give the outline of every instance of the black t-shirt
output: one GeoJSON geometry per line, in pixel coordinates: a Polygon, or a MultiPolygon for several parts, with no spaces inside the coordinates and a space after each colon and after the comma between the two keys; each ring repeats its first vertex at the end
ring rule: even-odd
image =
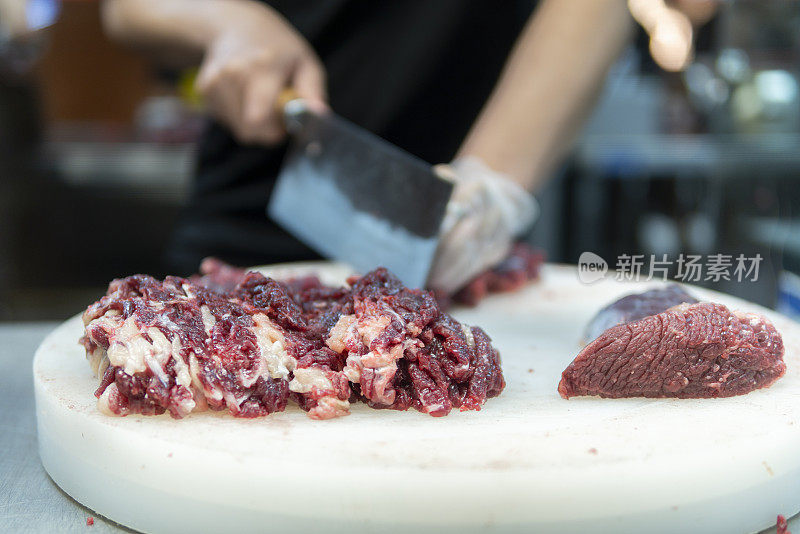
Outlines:
{"type": "MultiPolygon", "coordinates": [[[[429,162],[438,163],[450,161],[490,93],[508,55],[535,3],[529,0],[287,0],[269,2],[311,43],[327,70],[329,102],[335,112],[429,162]]],[[[286,147],[241,146],[224,127],[211,122],[201,141],[191,200],[176,229],[167,258],[171,268],[184,273],[195,271],[202,257],[212,255],[242,265],[311,259],[317,256],[266,218],[265,208],[286,147]]]]}

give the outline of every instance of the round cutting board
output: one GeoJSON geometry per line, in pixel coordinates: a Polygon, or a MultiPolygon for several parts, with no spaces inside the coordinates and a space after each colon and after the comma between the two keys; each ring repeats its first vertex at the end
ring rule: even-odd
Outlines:
{"type": "MultiPolygon", "coordinates": [[[[200,413],[179,421],[163,416],[108,417],[96,410],[93,392],[97,385],[77,341],[83,332],[79,316],[64,323],[43,342],[35,357],[34,368],[40,451],[43,464],[54,481],[79,502],[124,525],[147,532],[465,532],[534,532],[583,533],[658,532],[751,533],[774,525],[777,513],[789,516],[800,510],[800,325],[751,303],[696,288],[688,288],[696,296],[769,316],[784,337],[788,372],[774,386],[739,397],[711,400],[560,398],[556,391],[560,373],[579,351],[583,327],[598,309],[622,295],[652,287],[654,283],[622,284],[610,279],[589,285],[579,283],[574,267],[545,266],[541,280],[516,293],[492,296],[473,309],[455,309],[457,319],[485,328],[502,354],[507,389],[477,412],[454,412],[444,418],[353,405],[351,416],[327,421],[312,421],[297,407],[256,420],[237,419],[223,413],[200,413]]],[[[343,266],[321,263],[277,266],[263,270],[274,277],[317,272],[329,283],[341,282],[348,272],[343,266]]]]}

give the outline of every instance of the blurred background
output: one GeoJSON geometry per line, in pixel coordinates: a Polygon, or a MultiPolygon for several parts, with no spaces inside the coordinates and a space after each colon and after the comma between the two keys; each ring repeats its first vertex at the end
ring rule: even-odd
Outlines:
{"type": "MultiPolygon", "coordinates": [[[[740,254],[763,257],[757,282],[706,281],[702,284],[795,314],[800,306],[800,108],[800,2],[778,0],[724,1],[695,32],[696,55],[677,64],[670,54],[670,38],[641,32],[610,72],[598,106],[566,163],[539,197],[544,211],[529,239],[554,262],[575,263],[582,252],[591,251],[606,259],[612,269],[619,255],[740,254]]],[[[0,320],[62,319],[77,312],[104,292],[109,279],[137,272],[166,275],[162,252],[186,198],[193,167],[195,141],[203,130],[202,107],[192,88],[195,71],[163,68],[107,39],[102,30],[98,0],[0,0],[0,320]]],[[[630,1],[632,12],[645,4],[630,1]]]]}

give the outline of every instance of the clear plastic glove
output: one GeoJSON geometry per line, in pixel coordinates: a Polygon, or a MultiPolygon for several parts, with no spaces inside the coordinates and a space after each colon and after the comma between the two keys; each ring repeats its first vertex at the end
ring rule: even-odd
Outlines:
{"type": "Polygon", "coordinates": [[[534,197],[504,174],[496,172],[489,168],[477,157],[458,158],[450,164],[437,166],[437,173],[455,181],[455,187],[441,229],[441,239],[428,280],[428,287],[450,293],[455,292],[478,274],[500,262],[507,256],[515,238],[531,226],[538,214],[538,205],[534,197]]]}

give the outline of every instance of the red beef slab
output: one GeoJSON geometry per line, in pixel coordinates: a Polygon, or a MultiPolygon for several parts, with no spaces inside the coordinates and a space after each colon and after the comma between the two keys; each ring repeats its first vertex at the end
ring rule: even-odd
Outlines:
{"type": "Polygon", "coordinates": [[[784,348],[781,336],[770,322],[762,316],[732,311],[720,304],[702,302],[693,304],[683,304],[640,320],[610,328],[583,349],[563,373],[557,389],[563,398],[591,395],[610,398],[639,397],[713,398],[739,395],[771,385],[784,374],[786,368],[783,360],[784,348]]]}

